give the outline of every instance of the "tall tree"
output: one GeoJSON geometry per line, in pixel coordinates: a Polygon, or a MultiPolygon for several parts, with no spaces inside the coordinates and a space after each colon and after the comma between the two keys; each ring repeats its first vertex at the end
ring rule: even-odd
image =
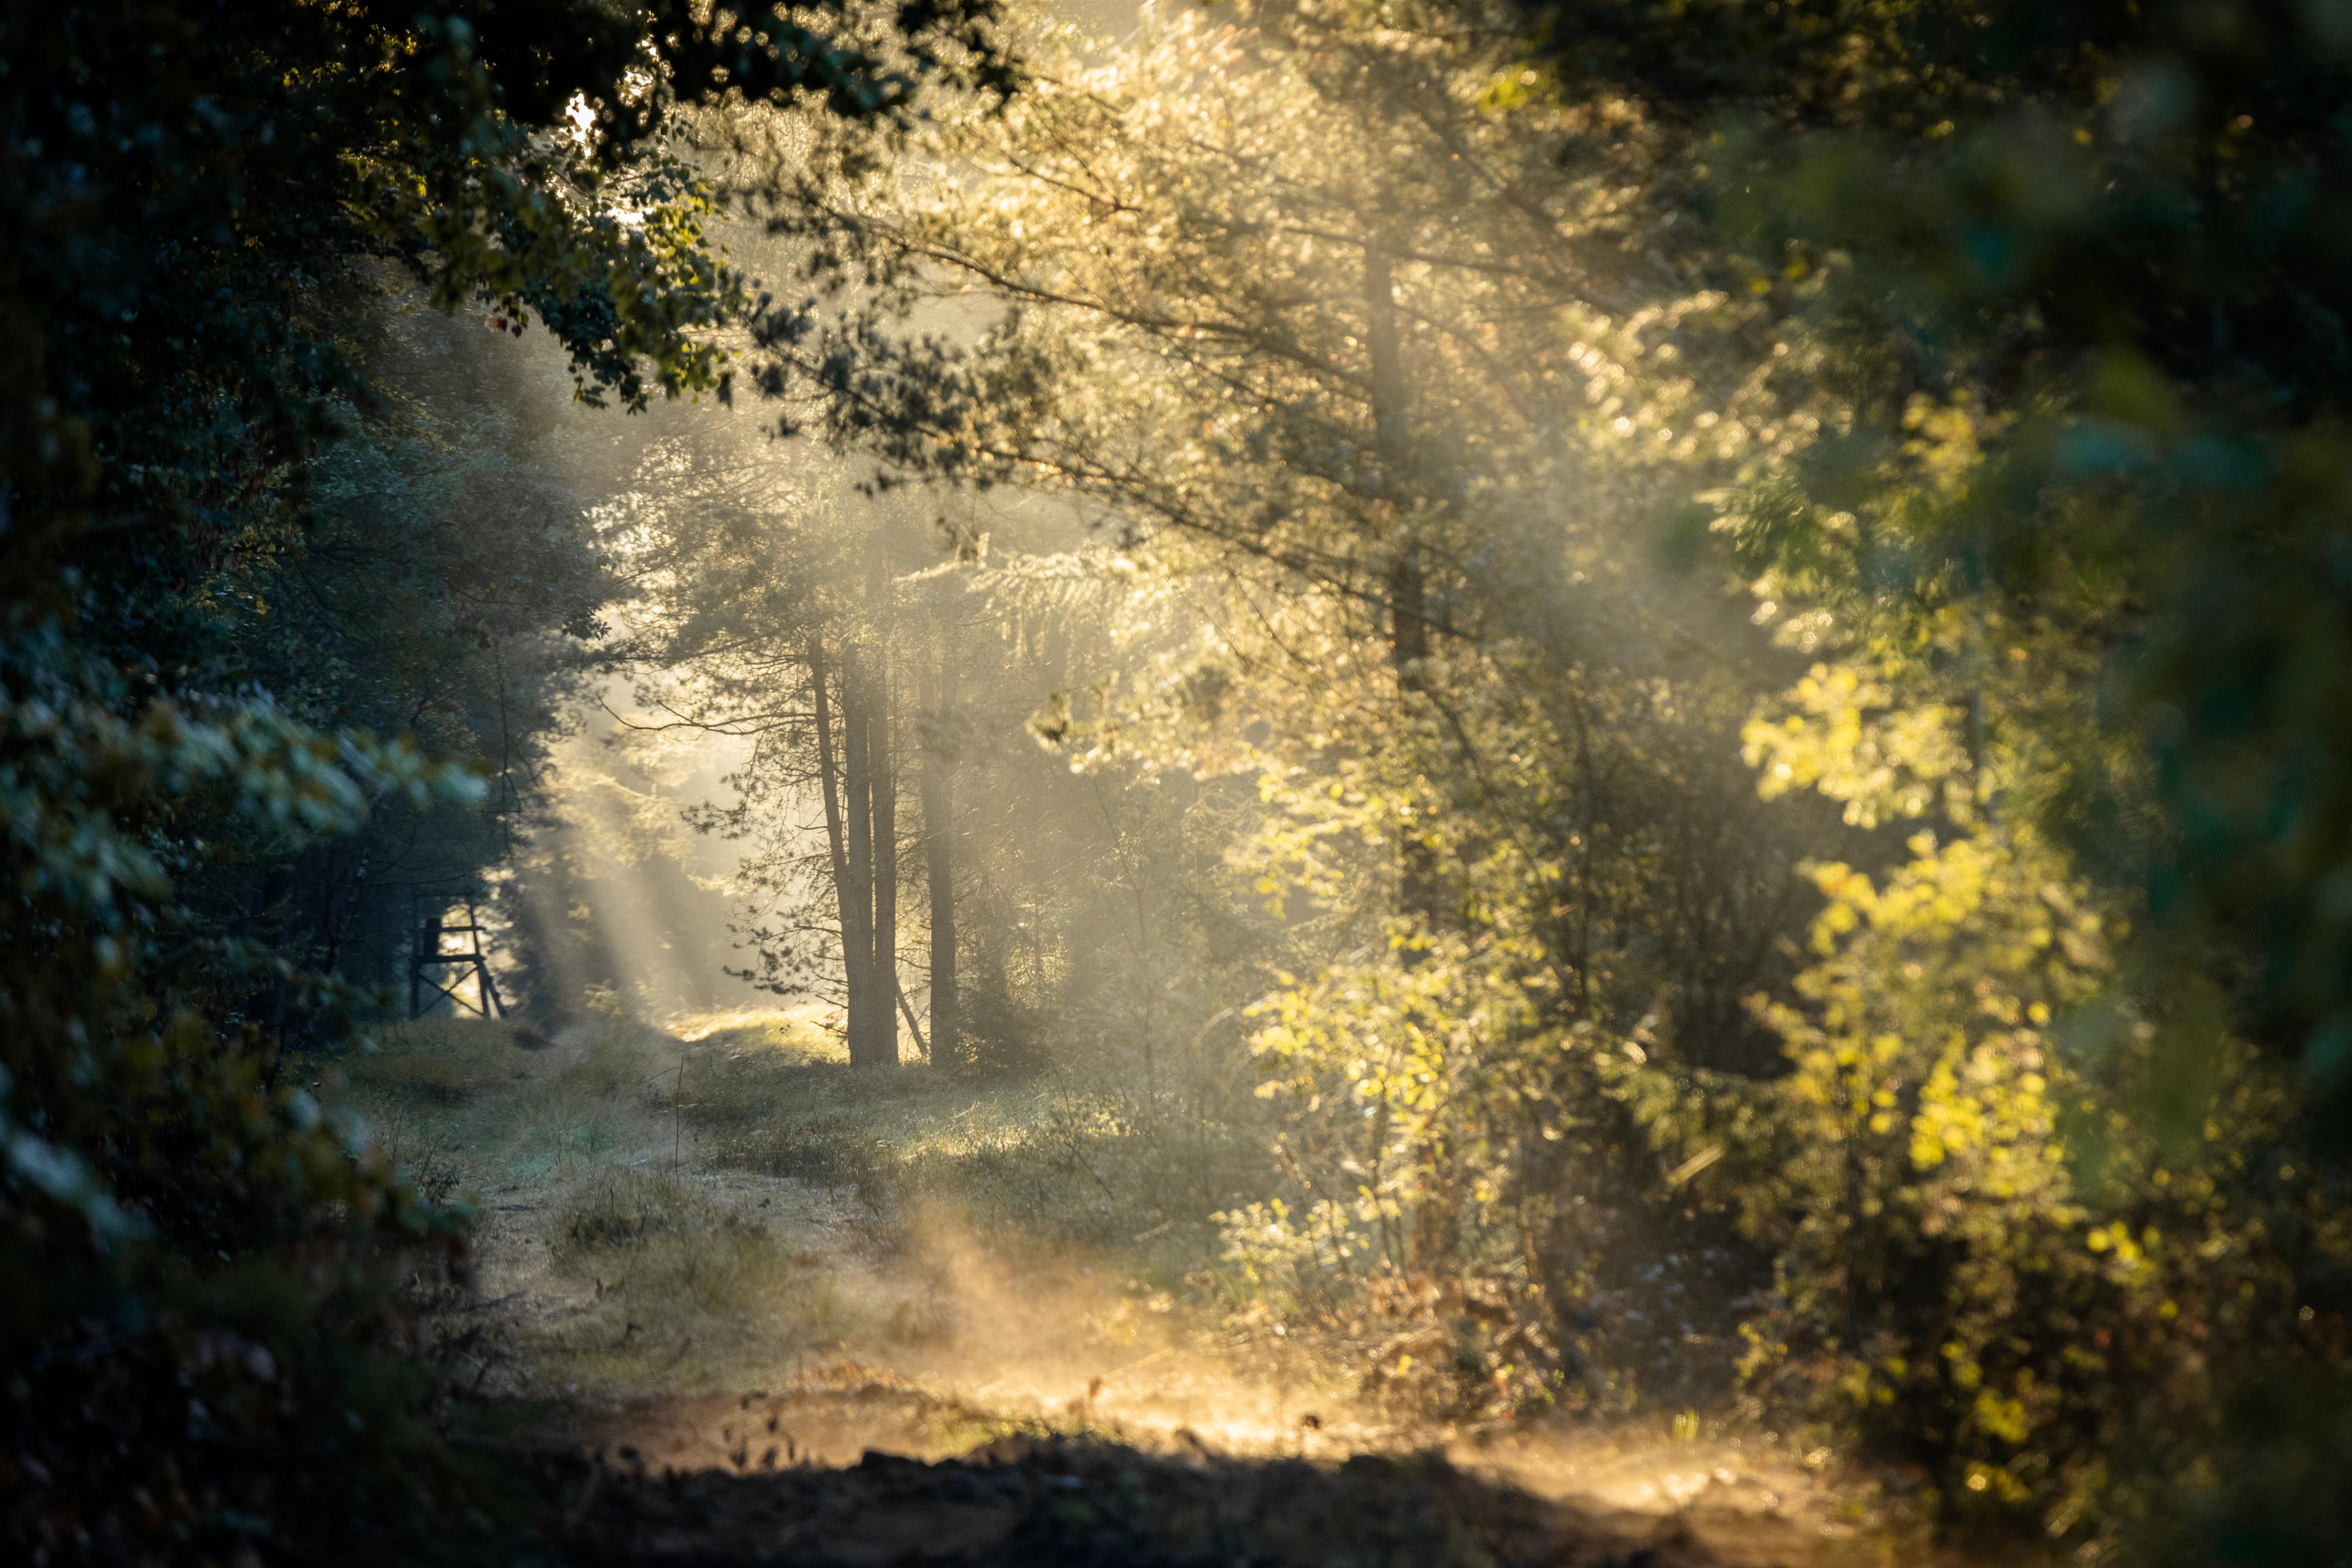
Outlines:
{"type": "MultiPolygon", "coordinates": [[[[1368,357],[1370,374],[1370,412],[1381,469],[1379,487],[1388,512],[1390,557],[1385,574],[1390,657],[1400,700],[1409,703],[1423,689],[1423,667],[1431,653],[1427,612],[1427,586],[1421,543],[1413,535],[1414,514],[1423,499],[1416,487],[1410,378],[1400,335],[1389,241],[1376,235],[1362,245],[1368,357]]],[[[1440,897],[1431,850],[1423,837],[1408,832],[1401,844],[1400,908],[1408,918],[1425,925],[1440,918],[1440,897]]]]}
{"type": "Polygon", "coordinates": [[[928,900],[929,1053],[934,1065],[951,1066],[962,1059],[956,946],[954,762],[950,733],[956,704],[956,656],[951,640],[935,630],[932,642],[920,649],[919,705],[921,714],[920,792],[928,900]]]}
{"type": "Polygon", "coordinates": [[[838,889],[846,988],[845,1026],[850,1058],[854,1065],[871,1065],[877,1053],[875,1010],[890,1005],[875,964],[876,860],[872,730],[877,721],[868,665],[874,654],[853,644],[844,656],[842,686],[843,783],[846,825],[845,883],[838,889]]]}
{"type": "Polygon", "coordinates": [[[867,675],[869,761],[867,773],[872,800],[873,859],[871,868],[873,919],[869,965],[872,991],[868,998],[867,1060],[874,1066],[895,1067],[899,1063],[898,1023],[902,1005],[898,957],[898,850],[897,739],[898,715],[896,696],[894,643],[898,624],[895,613],[895,585],[879,537],[869,547],[866,610],[874,626],[872,661],[867,675]]]}

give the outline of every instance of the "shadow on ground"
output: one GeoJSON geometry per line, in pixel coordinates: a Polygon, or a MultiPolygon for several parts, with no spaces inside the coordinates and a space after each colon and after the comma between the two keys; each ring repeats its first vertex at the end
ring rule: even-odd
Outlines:
{"type": "Polygon", "coordinates": [[[573,1568],[651,1564],[712,1567],[879,1568],[884,1564],[969,1565],[979,1568],[1730,1568],[1776,1560],[1705,1551],[1681,1521],[1596,1516],[1464,1471],[1437,1457],[1357,1458],[1331,1468],[1296,1459],[1248,1462],[1202,1456],[1192,1461],[1082,1440],[1010,1437],[957,1459],[929,1463],[873,1452],[854,1467],[650,1471],[642,1465],[548,1455],[537,1466],[554,1518],[558,1560],[573,1568]]]}

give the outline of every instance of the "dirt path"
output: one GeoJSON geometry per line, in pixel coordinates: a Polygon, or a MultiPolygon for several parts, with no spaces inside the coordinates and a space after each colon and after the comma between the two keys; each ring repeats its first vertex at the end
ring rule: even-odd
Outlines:
{"type": "MultiPolygon", "coordinates": [[[[380,1065],[365,1100],[481,1197],[476,1284],[438,1325],[482,1413],[521,1438],[543,1487],[545,1526],[578,1563],[1355,1564],[1546,1564],[1825,1568],[1928,1561],[1881,1532],[1855,1529],[1853,1494],[1764,1443],[1565,1425],[1467,1431],[1406,1425],[1355,1399],[1349,1380],[1292,1343],[1242,1341],[1082,1255],[1056,1256],[940,1214],[882,1213],[855,1174],[783,1147],[782,1173],[746,1166],[723,1085],[663,1100],[664,1086],[720,1074],[678,1044],[576,1031],[534,1051],[480,1028],[423,1037],[380,1065]]],[[[987,1120],[1016,1125],[1019,1107],[923,1101],[874,1137],[937,1142],[987,1120]]],[[[759,1129],[791,1121],[803,1079],[740,1080],[759,1129]]]]}
{"type": "Polygon", "coordinates": [[[1297,1565],[1644,1565],[1648,1568],[1851,1568],[1934,1561],[1884,1536],[1832,1523],[1815,1498],[1786,1500],[1748,1473],[1675,1471],[1618,1446],[1542,1433],[1482,1451],[1397,1444],[1318,1458],[1234,1453],[1180,1432],[1178,1443],[1119,1442],[1104,1430],[971,1439],[1004,1418],[942,1392],[845,1366],[780,1392],[649,1397],[599,1409],[576,1405],[537,1434],[562,1537],[581,1563],[1297,1565]],[[1612,1506],[1609,1497],[1633,1497],[1647,1506],[1612,1506]],[[1567,1457],[1579,1445],[1592,1456],[1589,1465],[1567,1457]]]}
{"type": "MultiPolygon", "coordinates": [[[[551,1468],[551,1486],[574,1486],[561,1538],[572,1562],[583,1564],[645,1563],[857,1565],[929,1564],[1227,1568],[1228,1564],[1423,1568],[1748,1568],[1821,1561],[1811,1545],[1785,1531],[1714,1539],[1692,1519],[1601,1514],[1535,1495],[1432,1456],[1358,1456],[1332,1467],[1298,1459],[1250,1462],[1205,1453],[1187,1460],[1066,1439],[1003,1439],[956,1459],[926,1463],[873,1450],[854,1466],[768,1471],[704,1468],[656,1475],[630,1466],[551,1468]]],[[[758,1436],[767,1426],[761,1401],[738,1411],[758,1436]]]]}

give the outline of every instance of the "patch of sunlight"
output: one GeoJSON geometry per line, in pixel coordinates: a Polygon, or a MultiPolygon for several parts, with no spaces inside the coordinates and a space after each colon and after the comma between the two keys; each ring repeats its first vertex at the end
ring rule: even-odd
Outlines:
{"type": "Polygon", "coordinates": [[[670,1021],[665,1031],[680,1042],[718,1046],[732,1050],[771,1048],[809,1062],[847,1062],[846,1045],[821,1026],[822,1010],[810,1006],[779,1008],[748,1006],[693,1012],[670,1021]]]}

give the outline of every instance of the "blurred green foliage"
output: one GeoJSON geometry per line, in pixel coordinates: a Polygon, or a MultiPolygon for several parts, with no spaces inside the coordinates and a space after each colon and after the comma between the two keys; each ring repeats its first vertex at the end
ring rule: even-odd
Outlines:
{"type": "MultiPolygon", "coordinates": [[[[981,7],[910,4],[871,26],[837,13],[752,13],[723,27],[689,5],[519,0],[433,7],[96,0],[0,16],[0,1553],[25,1562],[408,1560],[425,1539],[454,1553],[484,1521],[428,1423],[434,1386],[403,1363],[402,1282],[455,1266],[467,1216],[427,1203],[290,1080],[279,1051],[288,1031],[329,1029],[346,1004],[331,918],[311,930],[289,888],[338,887],[323,858],[365,855],[364,823],[455,836],[449,864],[477,868],[497,847],[481,813],[489,767],[424,747],[477,749],[505,675],[425,711],[416,671],[472,645],[587,627],[604,588],[575,538],[466,479],[434,447],[481,437],[381,396],[386,268],[446,310],[464,307],[516,333],[536,319],[562,339],[584,400],[728,392],[728,358],[709,335],[747,300],[702,232],[711,198],[662,142],[667,115],[718,95],[811,99],[848,115],[897,113],[924,75],[1002,77],[981,7]],[[529,602],[454,593],[470,573],[529,602]],[[466,526],[475,507],[510,514],[493,536],[466,526]]],[[[545,696],[544,665],[511,689],[545,696]]]]}
{"type": "Polygon", "coordinates": [[[1811,1145],[1844,1163],[1811,1178],[1790,1312],[1847,1357],[1857,1417],[1892,1448],[1925,1452],[1978,1491],[2037,1502],[2060,1535],[2104,1506],[2166,1561],[2332,1561],[2341,1554],[2342,1440],[2333,1416],[2259,1392],[2342,1377],[2352,1087],[2352,767],[2346,400],[2352,388],[2352,16],[2332,4],[1557,5],[1538,1],[1532,37],[1561,92],[1622,92],[1668,125],[1708,226],[1692,264],[1724,288],[1769,301],[1835,394],[1835,425],[1792,463],[1709,497],[1724,555],[1816,666],[1748,731],[1769,791],[1812,787],[1844,802],[1851,821],[1934,824],[1917,858],[1878,889],[1835,866],[1801,1004],[1774,1011],[1824,1114],[1851,1120],[1811,1145]],[[2015,988],[2003,953],[2070,977],[2037,1003],[2015,988]],[[2217,1423],[2211,1404],[2238,1387],[2243,1409],[2217,1423]]]}
{"type": "Polygon", "coordinates": [[[2352,1109],[2352,946],[2333,888],[2351,861],[2343,727],[2345,437],[2338,420],[2352,373],[2352,302],[2345,297],[2352,25],[2334,5],[2228,5],[1555,6],[1543,9],[1538,46],[1575,88],[1616,85],[1686,128],[1716,247],[1701,260],[1804,324],[1823,350],[1822,375],[1850,404],[1849,424],[1760,493],[1727,500],[1723,525],[1744,564],[1842,617],[1841,641],[1900,666],[1893,702],[1982,696],[1987,742],[2031,761],[2004,789],[2110,884],[2147,899],[2147,934],[2233,955],[2236,1024],[2300,1063],[2317,1096],[2313,1133],[2336,1139],[2352,1109]]]}

